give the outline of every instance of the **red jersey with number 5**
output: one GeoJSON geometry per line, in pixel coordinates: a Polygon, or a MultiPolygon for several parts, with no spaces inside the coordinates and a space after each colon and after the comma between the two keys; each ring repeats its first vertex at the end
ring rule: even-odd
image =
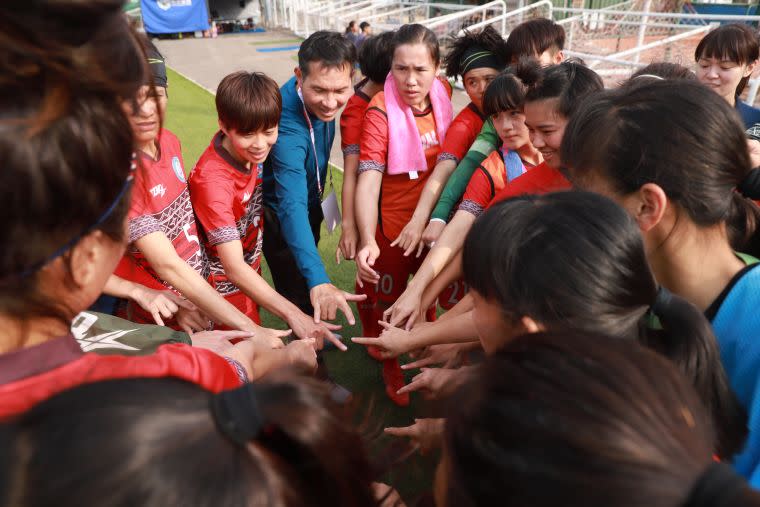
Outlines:
{"type": "Polygon", "coordinates": [[[227,278],[217,252],[216,246],[226,242],[238,240],[242,243],[244,260],[254,269],[259,271],[263,234],[262,166],[248,168],[234,159],[230,153],[222,146],[223,133],[219,131],[198,161],[189,178],[189,184],[192,203],[205,243],[209,260],[211,284],[225,297],[237,293],[239,289],[227,278]]]}
{"type": "Polygon", "coordinates": [[[158,152],[156,160],[141,151],[132,189],[131,203],[129,214],[129,248],[115,272],[116,276],[159,290],[173,288],[155,272],[139,249],[135,245],[136,241],[149,234],[156,232],[162,232],[173,245],[179,257],[185,261],[205,278],[208,274],[208,265],[205,253],[199,239],[185,176],[180,143],[176,136],[164,128],[159,134],[158,152]]]}

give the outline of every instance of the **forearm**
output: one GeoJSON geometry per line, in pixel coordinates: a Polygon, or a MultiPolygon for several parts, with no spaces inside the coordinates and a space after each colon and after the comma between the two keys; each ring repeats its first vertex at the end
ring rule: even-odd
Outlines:
{"type": "Polygon", "coordinates": [[[465,313],[470,311],[474,308],[472,296],[468,293],[452,308],[446,312],[438,318],[439,321],[446,320],[465,313]]]}
{"type": "Polygon", "coordinates": [[[430,218],[431,213],[437,202],[449,178],[456,168],[456,163],[452,160],[442,160],[436,165],[434,170],[424,187],[417,205],[413,214],[413,220],[419,220],[425,222],[430,218]]]}
{"type": "Polygon", "coordinates": [[[343,183],[341,196],[342,212],[342,227],[356,227],[355,206],[355,200],[357,180],[357,175],[356,171],[358,167],[359,155],[355,154],[344,155],[344,164],[343,183]]]}
{"type": "MultiPolygon", "coordinates": [[[[461,253],[458,253],[456,257],[450,262],[445,267],[427,286],[424,291],[421,300],[421,307],[426,308],[435,303],[436,299],[450,284],[460,279],[462,275],[461,264],[461,253]]],[[[448,315],[460,305],[458,304],[453,308],[443,315],[448,315]]]]}
{"type": "Polygon", "coordinates": [[[433,322],[429,325],[423,326],[418,329],[413,329],[410,333],[408,350],[416,350],[430,345],[450,343],[459,343],[477,341],[478,337],[472,317],[472,312],[467,312],[446,320],[433,322]]]}
{"type": "Polygon", "coordinates": [[[111,275],[103,288],[102,292],[108,295],[120,298],[127,298],[131,299],[133,292],[137,287],[136,283],[126,280],[115,275],[111,275]]]}
{"type": "Polygon", "coordinates": [[[158,275],[176,289],[186,298],[194,304],[213,320],[234,329],[249,331],[254,331],[259,328],[253,321],[227,301],[203,278],[188,264],[178,260],[179,261],[153,266],[158,275]]]}
{"type": "Polygon", "coordinates": [[[241,256],[241,263],[233,265],[223,264],[226,274],[230,281],[236,286],[245,294],[259,305],[287,323],[289,316],[302,313],[296,306],[281,295],[275,290],[252,268],[243,262],[241,256]]]}
{"type": "Polygon", "coordinates": [[[356,202],[363,204],[355,207],[357,226],[361,241],[361,245],[364,246],[375,243],[375,232],[377,227],[378,215],[377,203],[379,199],[380,187],[383,174],[376,171],[366,171],[358,176],[356,192],[356,202]]]}
{"type": "Polygon", "coordinates": [[[461,249],[466,234],[474,220],[473,215],[457,213],[451,223],[447,225],[440,237],[425,258],[421,266],[407,286],[422,295],[435,278],[441,273],[461,249]]]}

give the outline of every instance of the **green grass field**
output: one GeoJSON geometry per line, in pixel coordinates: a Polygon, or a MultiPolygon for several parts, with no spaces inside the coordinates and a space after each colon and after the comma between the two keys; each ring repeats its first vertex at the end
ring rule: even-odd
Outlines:
{"type": "MultiPolygon", "coordinates": [[[[413,396],[412,407],[400,408],[390,402],[385,394],[380,374],[380,364],[368,357],[363,347],[351,344],[347,338],[360,335],[361,330],[356,313],[357,325],[349,327],[343,318],[339,321],[344,326],[341,332],[350,349],[344,353],[338,351],[325,353],[330,373],[338,383],[348,388],[359,402],[360,412],[368,413],[374,427],[405,425],[411,424],[415,415],[421,412],[420,401],[413,396]]],[[[169,103],[166,121],[166,127],[177,135],[182,143],[185,166],[189,172],[218,129],[213,95],[169,69],[169,103]]],[[[419,484],[429,484],[433,461],[415,455],[392,469],[386,479],[393,484],[409,499],[419,492],[419,484]]],[[[333,283],[344,290],[353,291],[354,286],[355,266],[352,262],[335,263],[335,252],[339,236],[339,229],[330,236],[323,226],[319,249],[327,271],[333,283]]],[[[263,311],[262,315],[263,325],[275,328],[285,328],[282,321],[263,311]]],[[[334,169],[333,175],[338,196],[342,185],[342,173],[334,169]]],[[[263,275],[271,284],[271,278],[267,265],[263,262],[263,275]]],[[[384,443],[388,437],[380,436],[379,445],[384,443]]]]}

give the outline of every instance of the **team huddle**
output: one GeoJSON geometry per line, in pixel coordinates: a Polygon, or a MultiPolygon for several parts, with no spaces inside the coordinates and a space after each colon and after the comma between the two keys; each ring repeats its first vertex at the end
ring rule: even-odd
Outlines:
{"type": "Polygon", "coordinates": [[[281,86],[262,72],[237,71],[220,80],[215,99],[219,129],[191,168],[182,157],[181,140],[163,126],[171,90],[163,57],[150,41],[127,25],[118,0],[61,1],[24,5],[0,5],[0,153],[5,163],[0,178],[6,235],[0,278],[0,506],[380,506],[405,505],[387,485],[341,388],[330,379],[322,357],[324,348],[362,347],[381,364],[386,394],[396,405],[409,406],[412,391],[440,402],[411,426],[384,430],[440,457],[433,483],[419,486],[439,507],[584,505],[682,507],[760,505],[760,281],[760,143],[745,132],[760,122],[760,111],[740,99],[760,57],[758,35],[747,25],[725,24],[710,31],[694,49],[695,68],[653,61],[610,90],[584,62],[564,58],[565,30],[551,19],[528,19],[504,38],[492,28],[464,33],[442,45],[430,29],[415,23],[362,39],[360,50],[341,32],[317,31],[301,43],[295,75],[281,86]],[[322,224],[341,226],[336,262],[354,261],[357,275],[353,294],[333,285],[318,248],[322,224]],[[132,326],[129,353],[102,350],[81,331],[100,316],[132,326]],[[339,208],[328,160],[339,127],[344,177],[339,208]],[[354,325],[354,301],[362,335],[343,340],[334,321],[341,314],[354,325]],[[260,307],[284,321],[287,331],[261,327],[260,307]],[[458,82],[471,102],[458,112],[451,103],[458,82]],[[262,276],[262,255],[271,271],[274,288],[262,276]],[[403,371],[419,371],[407,385],[403,371]]]}

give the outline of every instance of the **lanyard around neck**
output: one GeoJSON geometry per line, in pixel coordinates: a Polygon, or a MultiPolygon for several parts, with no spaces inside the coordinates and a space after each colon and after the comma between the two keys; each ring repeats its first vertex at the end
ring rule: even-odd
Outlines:
{"type": "Polygon", "coordinates": [[[300,87],[297,90],[297,94],[302,104],[302,109],[303,115],[309,129],[310,139],[312,146],[315,159],[315,168],[318,191],[318,194],[321,200],[323,192],[320,175],[318,152],[316,146],[315,132],[306,107],[300,87]]]}

